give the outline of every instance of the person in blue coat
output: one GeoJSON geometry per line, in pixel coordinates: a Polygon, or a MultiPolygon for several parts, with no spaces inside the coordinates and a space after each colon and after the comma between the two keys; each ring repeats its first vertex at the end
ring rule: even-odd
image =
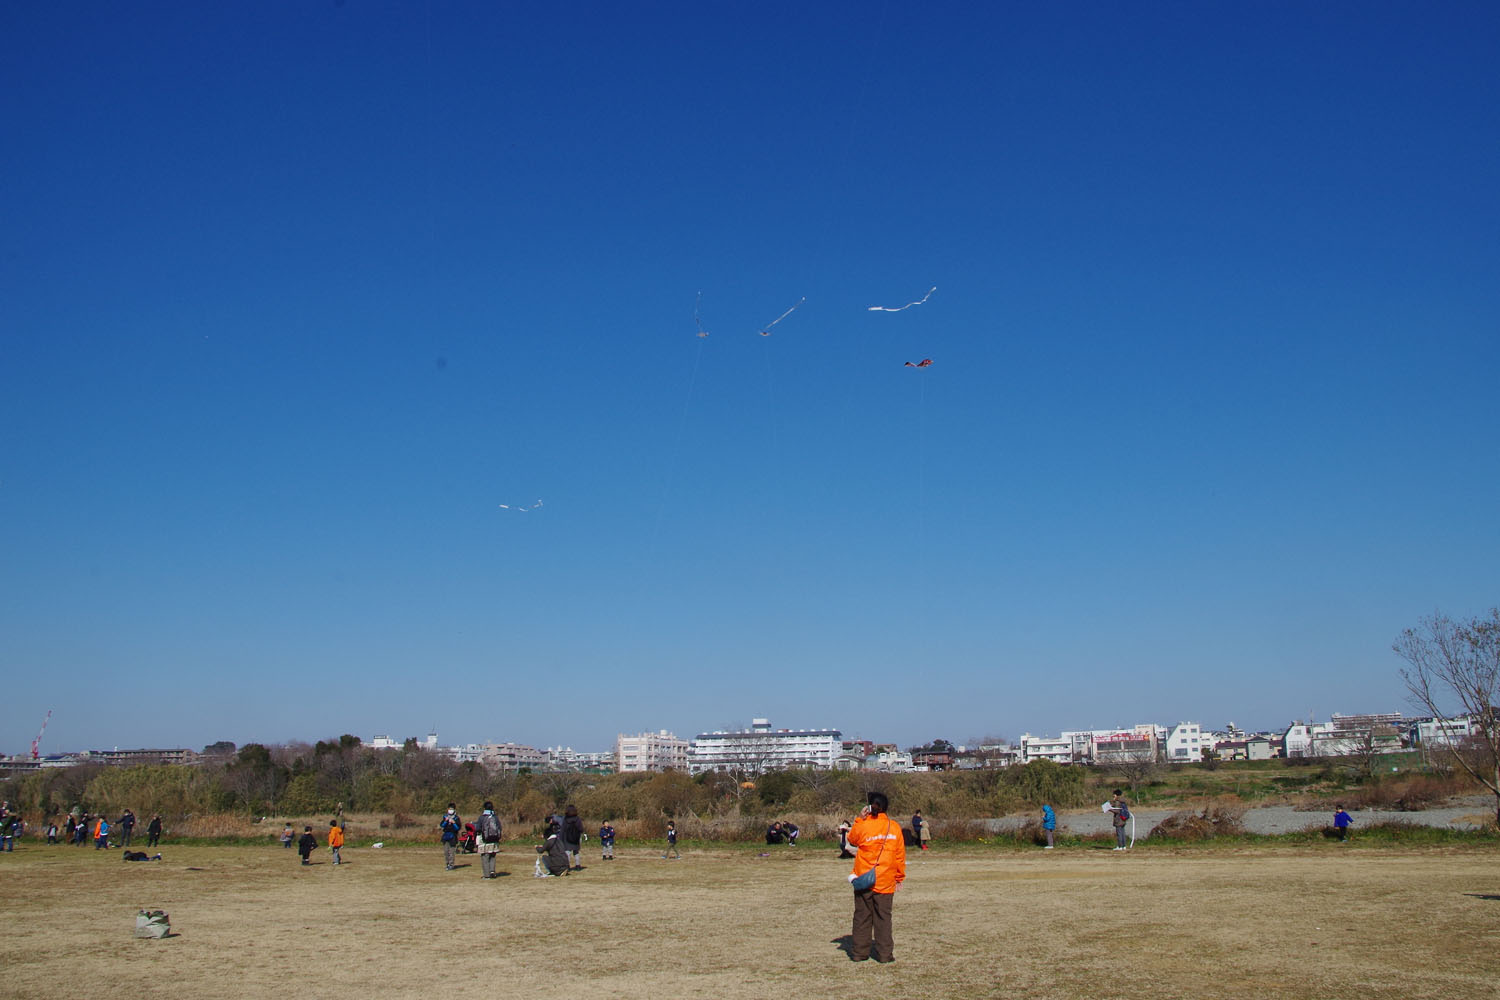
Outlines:
{"type": "Polygon", "coordinates": [[[1351,817],[1345,810],[1343,804],[1337,804],[1334,816],[1334,825],[1341,842],[1347,842],[1348,838],[1348,831],[1351,821],[1351,817]]]}
{"type": "Polygon", "coordinates": [[[1056,825],[1056,817],[1053,808],[1048,804],[1043,804],[1042,809],[1042,823],[1047,842],[1044,849],[1053,849],[1055,845],[1054,841],[1056,825]]]}

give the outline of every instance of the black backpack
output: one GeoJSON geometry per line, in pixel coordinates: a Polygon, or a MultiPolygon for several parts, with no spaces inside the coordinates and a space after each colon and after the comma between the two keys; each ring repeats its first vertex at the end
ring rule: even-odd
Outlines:
{"type": "Polygon", "coordinates": [[[500,841],[502,830],[500,821],[494,813],[486,813],[481,817],[480,828],[480,833],[486,843],[495,843],[500,841]]]}

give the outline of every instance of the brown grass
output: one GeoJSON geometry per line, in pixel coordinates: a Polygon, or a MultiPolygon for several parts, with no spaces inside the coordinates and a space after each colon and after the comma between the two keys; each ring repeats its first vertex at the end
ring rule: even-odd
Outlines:
{"type": "Polygon", "coordinates": [[[8,923],[0,948],[7,989],[16,996],[47,996],[65,982],[70,993],[202,997],[320,996],[614,998],[911,995],[942,997],[1108,998],[1133,995],[1241,998],[1322,997],[1366,1000],[1497,996],[1491,973],[1500,922],[1496,849],[1360,850],[1336,846],[1124,854],[1089,848],[993,853],[978,849],[912,855],[907,885],[896,898],[896,965],[851,964],[841,949],[851,908],[843,863],[827,848],[782,849],[763,859],[752,849],[688,850],[683,861],[662,861],[658,847],[621,843],[617,862],[603,863],[590,848],[584,872],[561,879],[531,879],[533,853],[522,844],[501,852],[502,880],[484,882],[472,855],[458,871],[444,872],[438,847],[346,851],[347,865],[302,867],[281,847],[164,847],[164,862],[123,864],[118,853],[27,844],[3,858],[8,923]],[[160,942],[133,939],[134,914],[143,907],[169,911],[175,936],[160,942]]]}

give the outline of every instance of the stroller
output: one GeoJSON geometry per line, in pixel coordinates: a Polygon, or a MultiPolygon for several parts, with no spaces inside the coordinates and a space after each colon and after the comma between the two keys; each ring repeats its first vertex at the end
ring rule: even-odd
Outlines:
{"type": "Polygon", "coordinates": [[[459,839],[459,846],[462,854],[472,854],[477,852],[477,832],[475,826],[471,823],[465,823],[463,831],[459,839]]]}

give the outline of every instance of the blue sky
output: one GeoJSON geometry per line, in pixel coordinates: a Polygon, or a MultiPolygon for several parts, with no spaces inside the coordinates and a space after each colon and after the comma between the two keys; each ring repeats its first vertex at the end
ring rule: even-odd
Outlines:
{"type": "Polygon", "coordinates": [[[606,748],[617,732],[665,728],[686,735],[752,718],[904,743],[1154,721],[1273,726],[1304,715],[1406,708],[1391,639],[1432,610],[1472,616],[1497,602],[1496,374],[1500,366],[1500,12],[1492,4],[1020,5],[524,5],[347,2],[8,6],[0,13],[0,105],[7,135],[0,234],[0,750],[23,752],[50,707],[46,749],[315,739],[347,732],[606,748]],[[805,295],[806,303],[764,337],[757,332],[805,295]]]}

